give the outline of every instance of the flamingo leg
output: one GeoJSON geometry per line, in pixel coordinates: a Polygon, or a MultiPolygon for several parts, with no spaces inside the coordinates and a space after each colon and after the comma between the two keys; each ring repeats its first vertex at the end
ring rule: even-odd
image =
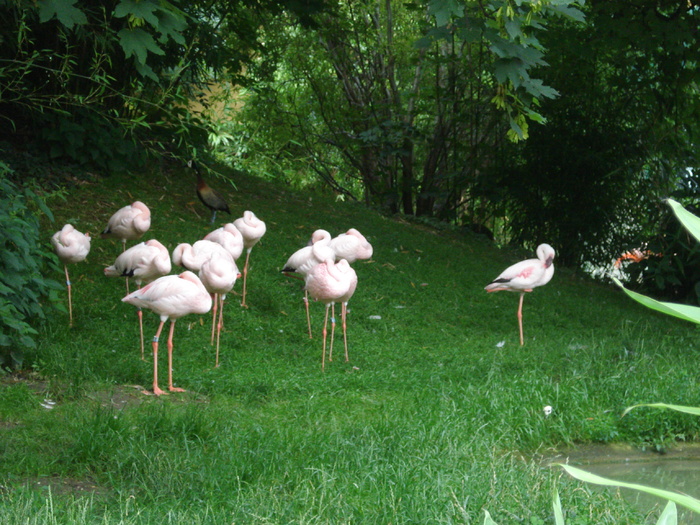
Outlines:
{"type": "Polygon", "coordinates": [[[211,340],[211,344],[215,343],[214,342],[216,322],[217,318],[218,298],[218,294],[211,294],[213,299],[213,308],[212,323],[211,340]]]}
{"type": "Polygon", "coordinates": [[[331,336],[330,341],[329,358],[329,362],[332,361],[333,346],[334,338],[334,334],[336,325],[335,312],[335,303],[331,303],[331,336]]]}
{"type": "Polygon", "coordinates": [[[142,361],[145,361],[144,352],[144,344],[143,321],[142,322],[143,317],[142,310],[139,306],[137,309],[137,315],[139,323],[140,335],[141,358],[142,361]]]}
{"type": "Polygon", "coordinates": [[[517,314],[519,325],[520,339],[520,343],[522,347],[524,344],[523,330],[522,313],[522,308],[524,296],[524,293],[521,292],[519,301],[519,305],[517,314]]]}
{"type": "Polygon", "coordinates": [[[329,310],[330,305],[326,305],[326,309],[324,322],[323,333],[323,343],[322,366],[322,371],[326,370],[325,369],[326,344],[327,329],[327,325],[329,310]]]}
{"type": "Polygon", "coordinates": [[[247,277],[248,270],[249,260],[251,249],[247,249],[246,259],[243,272],[243,283],[242,302],[240,306],[247,307],[246,303],[247,277]]]}
{"type": "MultiPolygon", "coordinates": [[[[153,339],[153,360],[154,364],[153,381],[153,393],[156,395],[161,395],[166,393],[158,387],[158,344],[159,338],[163,328],[166,319],[161,320],[159,327],[153,339]]],[[[147,395],[150,392],[144,391],[147,395]]]]}
{"type": "Polygon", "coordinates": [[[309,337],[311,340],[312,338],[312,333],[310,317],[309,304],[308,295],[308,291],[305,290],[304,300],[306,312],[307,322],[309,337]]]}
{"type": "Polygon", "coordinates": [[[175,324],[175,320],[171,320],[171,324],[169,334],[167,346],[168,346],[168,360],[169,372],[168,376],[169,380],[169,391],[174,392],[185,392],[185,390],[181,388],[174,387],[172,379],[172,363],[173,341],[174,330],[175,324]]]}
{"type": "Polygon", "coordinates": [[[347,340],[347,326],[346,322],[347,312],[347,303],[343,302],[342,305],[341,313],[343,333],[345,352],[345,362],[349,361],[348,349],[347,340]]]}
{"type": "Polygon", "coordinates": [[[216,351],[216,358],[215,367],[219,367],[219,358],[220,336],[221,330],[223,323],[224,295],[218,295],[219,299],[221,303],[219,310],[219,316],[217,328],[216,351]]]}
{"type": "Polygon", "coordinates": [[[69,326],[73,326],[72,304],[71,285],[68,272],[67,265],[64,265],[64,268],[66,280],[68,294],[69,310],[69,326]]]}

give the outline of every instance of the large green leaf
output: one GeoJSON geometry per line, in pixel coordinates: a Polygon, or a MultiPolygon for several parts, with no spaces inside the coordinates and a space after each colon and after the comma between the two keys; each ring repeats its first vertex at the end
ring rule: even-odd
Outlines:
{"type": "Polygon", "coordinates": [[[36,3],[39,10],[39,18],[42,23],[50,20],[55,16],[66,28],[71,29],[76,25],[82,25],[87,23],[87,17],[82,11],[74,6],[77,0],[40,0],[36,3]]]}
{"type": "Polygon", "coordinates": [[[700,218],[686,210],[681,204],[674,200],[669,198],[666,202],[670,205],[674,213],[678,219],[689,232],[694,236],[696,240],[700,241],[700,218]]]}
{"type": "Polygon", "coordinates": [[[613,281],[630,297],[641,304],[656,311],[695,323],[700,324],[700,307],[674,303],[661,302],[635,292],[626,289],[620,281],[613,277],[613,281]]]}
{"type": "Polygon", "coordinates": [[[575,478],[585,482],[603,486],[619,487],[632,489],[659,497],[663,498],[685,507],[695,512],[700,513],[700,500],[691,497],[686,495],[636,484],[617,481],[605,478],[588,472],[569,465],[561,464],[557,464],[575,478]]]}
{"type": "Polygon", "coordinates": [[[146,58],[149,51],[157,55],[164,55],[164,51],[159,47],[151,35],[142,29],[138,28],[131,29],[125,28],[118,32],[120,44],[124,51],[126,58],[135,55],[139,63],[146,64],[146,58]]]}
{"type": "Polygon", "coordinates": [[[639,407],[665,408],[677,411],[694,415],[700,416],[700,407],[691,407],[676,405],[661,403],[651,403],[647,404],[639,404],[626,408],[622,415],[623,418],[627,414],[632,410],[639,407]]]}

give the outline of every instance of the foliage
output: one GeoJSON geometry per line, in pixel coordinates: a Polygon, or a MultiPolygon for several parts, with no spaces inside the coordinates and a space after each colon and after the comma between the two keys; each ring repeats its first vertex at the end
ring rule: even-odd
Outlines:
{"type": "Polygon", "coordinates": [[[43,214],[53,221],[53,215],[46,205],[46,197],[30,187],[20,188],[8,179],[9,169],[4,163],[0,164],[0,366],[14,368],[22,365],[24,350],[36,348],[37,328],[46,318],[44,310],[48,299],[56,299],[56,290],[61,289],[59,283],[47,276],[48,270],[56,270],[55,257],[42,239],[38,214],[43,214]]]}

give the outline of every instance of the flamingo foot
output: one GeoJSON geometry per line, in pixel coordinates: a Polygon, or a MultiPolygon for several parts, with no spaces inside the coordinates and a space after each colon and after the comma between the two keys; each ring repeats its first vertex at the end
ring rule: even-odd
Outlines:
{"type": "Polygon", "coordinates": [[[181,388],[170,386],[169,388],[170,392],[186,392],[186,390],[181,388]]]}

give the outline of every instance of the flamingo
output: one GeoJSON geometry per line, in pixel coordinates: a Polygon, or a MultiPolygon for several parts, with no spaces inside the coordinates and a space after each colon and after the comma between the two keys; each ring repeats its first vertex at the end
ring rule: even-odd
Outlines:
{"type": "MultiPolygon", "coordinates": [[[[331,236],[329,232],[322,229],[314,231],[308,245],[298,250],[291,255],[283,267],[281,272],[290,277],[305,279],[310,269],[322,261],[317,257],[313,247],[317,242],[320,245],[328,246],[331,240],[331,236]]],[[[308,297],[308,292],[305,287],[304,292],[304,299],[309,337],[312,338],[312,333],[310,319],[308,297]]]]}
{"type": "Polygon", "coordinates": [[[239,274],[238,269],[232,256],[227,251],[225,256],[217,252],[203,263],[199,272],[200,279],[207,290],[213,297],[212,344],[214,339],[214,329],[216,324],[216,354],[215,367],[219,367],[219,357],[220,337],[221,329],[223,325],[223,313],[224,303],[226,296],[232,289],[239,274]],[[218,323],[216,322],[217,306],[219,306],[219,312],[218,323]]]}
{"type": "Polygon", "coordinates": [[[65,224],[62,229],[58,231],[52,236],[51,241],[59,260],[63,263],[68,293],[69,311],[69,326],[73,325],[71,286],[67,265],[70,263],[75,263],[83,261],[89,253],[91,240],[89,234],[84,234],[75,229],[71,224],[65,224]]]}
{"type": "Polygon", "coordinates": [[[242,254],[244,247],[243,237],[240,232],[233,223],[227,223],[222,227],[212,231],[205,236],[203,240],[208,240],[222,245],[232,256],[234,260],[238,260],[242,254]]]}
{"type": "Polygon", "coordinates": [[[210,223],[213,224],[216,218],[217,211],[222,211],[230,214],[230,210],[228,205],[224,198],[217,192],[210,187],[204,180],[194,160],[191,160],[186,164],[195,171],[197,178],[196,192],[198,197],[203,204],[212,211],[210,223]]]}
{"type": "Polygon", "coordinates": [[[176,246],[172,254],[173,263],[193,272],[199,272],[203,263],[210,258],[213,254],[230,255],[223,246],[215,242],[208,240],[200,240],[191,245],[187,243],[182,243],[176,246]]]}
{"type": "Polygon", "coordinates": [[[140,308],[147,308],[159,315],[161,321],[153,340],[153,359],[154,365],[153,392],[156,396],[166,393],[158,387],[158,341],[165,323],[169,318],[171,322],[167,343],[168,351],[168,379],[170,392],[185,392],[182,388],[173,387],[172,374],[172,359],[174,327],[177,319],[191,313],[202,314],[209,312],[212,306],[212,298],[197,275],[188,270],[178,275],[170,275],[159,278],[143,287],[124,297],[122,301],[140,308]]]}
{"type": "MultiPolygon", "coordinates": [[[[123,251],[126,251],[126,240],[138,240],[150,228],[151,222],[151,213],[148,207],[142,201],[135,201],[135,202],[120,209],[111,216],[105,229],[100,236],[103,238],[116,237],[122,241],[123,251]]],[[[129,291],[128,277],[126,282],[127,294],[129,291]]]]}
{"type": "MultiPolygon", "coordinates": [[[[142,283],[148,283],[159,277],[169,274],[172,267],[169,253],[166,247],[155,239],[140,243],[128,249],[118,256],[114,264],[104,269],[104,276],[134,278],[139,289],[142,283]]],[[[142,311],[138,308],[137,313],[139,321],[141,350],[141,359],[144,360],[144,345],[142,315],[142,311]]]]}
{"type": "MultiPolygon", "coordinates": [[[[342,314],[346,362],[348,358],[346,320],[347,303],[355,291],[357,284],[357,275],[346,260],[342,259],[336,264],[335,259],[335,254],[333,250],[324,246],[316,247],[317,255],[322,261],[311,269],[308,273],[305,280],[307,289],[312,298],[325,304],[326,308],[323,333],[322,371],[325,367],[327,328],[328,316],[330,307],[337,302],[342,303],[342,314]]],[[[331,350],[328,361],[332,360],[332,336],[331,338],[331,350]]]]}
{"type": "Polygon", "coordinates": [[[350,228],[347,232],[339,235],[331,240],[330,246],[334,251],[336,255],[336,261],[344,259],[351,263],[357,260],[363,260],[370,259],[373,254],[373,247],[361,233],[356,228],[350,228]]]}
{"type": "Polygon", "coordinates": [[[554,271],[553,260],[555,256],[555,250],[548,244],[540,244],[536,251],[538,258],[525,260],[517,263],[504,270],[500,275],[485,287],[486,292],[508,291],[520,293],[519,305],[517,314],[520,334],[520,345],[524,345],[522,317],[522,306],[525,292],[530,292],[536,287],[547,284],[552,278],[554,271]]]}
{"type": "Polygon", "coordinates": [[[233,223],[243,236],[244,246],[246,250],[246,259],[243,272],[243,290],[241,306],[246,307],[247,272],[248,272],[250,253],[253,247],[262,237],[266,231],[266,226],[264,222],[257,218],[252,211],[245,211],[243,217],[236,219],[233,223]]]}

